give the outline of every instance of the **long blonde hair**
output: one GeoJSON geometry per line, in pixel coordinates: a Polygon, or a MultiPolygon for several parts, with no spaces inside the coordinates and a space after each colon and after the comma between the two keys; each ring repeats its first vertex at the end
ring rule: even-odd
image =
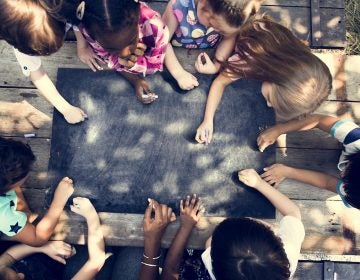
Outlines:
{"type": "Polygon", "coordinates": [[[224,71],[228,76],[262,80],[272,83],[272,88],[269,99],[276,113],[278,120],[284,121],[300,117],[310,113],[317,109],[330,93],[332,86],[332,78],[328,67],[318,58],[298,39],[286,27],[272,21],[267,15],[252,19],[243,25],[237,37],[235,51],[238,56],[238,60],[233,60],[221,63],[224,71]]]}

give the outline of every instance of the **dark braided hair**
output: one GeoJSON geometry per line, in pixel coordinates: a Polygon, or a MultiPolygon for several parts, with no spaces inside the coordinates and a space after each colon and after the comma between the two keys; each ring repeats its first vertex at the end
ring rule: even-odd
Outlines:
{"type": "Polygon", "coordinates": [[[344,183],[345,199],[350,205],[358,209],[360,209],[360,171],[359,173],[360,167],[360,151],[358,151],[358,152],[347,157],[349,161],[349,162],[346,167],[345,171],[344,176],[342,179],[344,183]]]}
{"type": "Polygon", "coordinates": [[[3,194],[9,191],[9,187],[27,176],[35,159],[35,157],[30,147],[24,143],[10,139],[0,137],[0,194],[3,194]]]}

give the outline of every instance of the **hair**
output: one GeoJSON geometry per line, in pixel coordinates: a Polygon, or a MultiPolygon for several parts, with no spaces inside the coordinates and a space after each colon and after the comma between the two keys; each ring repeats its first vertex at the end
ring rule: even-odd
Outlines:
{"type": "Polygon", "coordinates": [[[342,179],[344,183],[345,199],[350,205],[358,209],[360,209],[360,172],[359,174],[360,166],[360,150],[356,153],[351,155],[347,158],[349,161],[346,167],[343,178],[342,179]]]}
{"type": "Polygon", "coordinates": [[[7,139],[0,137],[0,194],[6,193],[10,188],[13,184],[21,180],[27,176],[35,159],[35,157],[30,147],[24,143],[10,139],[7,139]]]}
{"type": "Polygon", "coordinates": [[[235,27],[239,27],[246,22],[249,18],[257,13],[260,7],[263,0],[207,0],[213,12],[218,15],[223,15],[229,25],[235,27]]]}
{"type": "Polygon", "coordinates": [[[82,22],[92,38],[98,41],[104,36],[110,36],[124,29],[138,24],[140,13],[140,3],[133,0],[121,0],[117,1],[109,0],[90,0],[90,4],[85,6],[85,10],[84,15],[82,22]]]}
{"type": "Polygon", "coordinates": [[[59,50],[63,43],[65,35],[65,21],[58,15],[61,5],[62,0],[2,0],[0,3],[0,18],[1,22],[0,33],[0,39],[6,40],[10,44],[22,52],[29,55],[49,55],[59,50]]]}
{"type": "Polygon", "coordinates": [[[211,244],[211,255],[213,270],[215,276],[217,280],[246,280],[255,279],[278,280],[289,279],[290,275],[290,265],[281,241],[268,226],[255,220],[247,218],[230,218],[225,220],[217,226],[213,234],[211,244]]]}
{"type": "Polygon", "coordinates": [[[241,28],[237,37],[235,50],[239,57],[239,60],[226,61],[221,64],[227,75],[233,77],[240,77],[260,80],[272,83],[272,87],[270,98],[272,105],[275,110],[278,120],[283,121],[301,117],[311,113],[318,108],[331,92],[332,84],[332,77],[328,68],[321,60],[311,53],[310,49],[298,39],[285,27],[273,21],[268,16],[261,16],[250,20],[241,28]]]}

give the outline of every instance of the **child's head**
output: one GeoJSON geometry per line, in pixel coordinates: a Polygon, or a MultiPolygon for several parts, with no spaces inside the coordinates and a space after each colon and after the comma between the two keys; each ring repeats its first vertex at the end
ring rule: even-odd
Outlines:
{"type": "Polygon", "coordinates": [[[23,53],[31,55],[49,55],[57,51],[62,46],[65,35],[65,22],[59,19],[57,15],[57,12],[60,6],[54,3],[59,0],[53,0],[54,4],[53,6],[48,3],[52,1],[40,0],[2,0],[0,3],[0,18],[1,22],[0,33],[0,39],[6,40],[9,44],[13,46],[23,53]]]}
{"type": "Polygon", "coordinates": [[[138,24],[140,13],[140,3],[133,0],[123,0],[119,1],[105,0],[92,0],[85,8],[85,12],[82,22],[92,38],[99,42],[103,48],[112,53],[118,53],[120,57],[126,57],[134,51],[138,40],[138,24]]]}
{"type": "Polygon", "coordinates": [[[245,279],[251,279],[284,280],[290,278],[289,262],[285,252],[281,241],[268,226],[255,220],[247,218],[233,218],[225,220],[217,226],[213,234],[211,244],[211,255],[213,270],[215,276],[217,280],[245,279]]]}
{"type": "Polygon", "coordinates": [[[208,27],[212,27],[220,33],[224,35],[231,35],[239,31],[239,29],[252,15],[256,14],[260,7],[262,0],[198,0],[197,14],[199,19],[200,23],[208,27]]]}
{"type": "Polygon", "coordinates": [[[239,77],[262,80],[269,83],[263,89],[267,89],[263,94],[267,101],[274,109],[277,115],[278,120],[284,121],[300,117],[313,112],[327,97],[330,93],[332,86],[332,78],[329,69],[321,60],[311,53],[310,49],[292,34],[290,30],[275,22],[266,17],[263,17],[251,20],[242,27],[237,38],[236,47],[236,51],[239,56],[239,61],[225,62],[223,65],[229,75],[239,77]]]}
{"type": "Polygon", "coordinates": [[[360,151],[350,156],[349,155],[347,165],[346,165],[342,179],[344,183],[344,190],[346,194],[344,198],[350,205],[358,209],[360,209],[360,171],[359,173],[360,167],[360,151]]]}
{"type": "Polygon", "coordinates": [[[24,143],[10,139],[7,139],[0,137],[0,194],[4,194],[11,189],[19,182],[25,179],[29,172],[31,167],[35,160],[35,157],[30,147],[24,143]]]}

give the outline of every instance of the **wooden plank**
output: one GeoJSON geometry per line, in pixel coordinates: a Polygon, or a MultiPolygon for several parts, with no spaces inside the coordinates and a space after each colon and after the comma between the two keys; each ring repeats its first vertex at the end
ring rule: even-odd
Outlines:
{"type": "MultiPolygon", "coordinates": [[[[321,45],[318,45],[324,48],[344,48],[346,43],[346,39],[345,34],[346,34],[345,27],[345,13],[344,9],[320,8],[320,19],[321,41],[321,45]]],[[[314,40],[312,43],[313,46],[318,46],[314,44],[314,40]]]]}
{"type": "MultiPolygon", "coordinates": [[[[303,246],[302,253],[319,252],[335,254],[345,254],[347,249],[347,240],[342,237],[342,227],[340,223],[343,207],[342,203],[337,201],[330,201],[325,203],[316,201],[300,201],[297,202],[303,214],[303,222],[306,229],[306,237],[303,246]]],[[[142,246],[143,242],[142,220],[143,214],[100,213],[101,223],[107,245],[119,245],[142,246]]],[[[71,243],[84,243],[86,230],[84,221],[81,217],[69,212],[65,212],[61,220],[52,239],[60,240],[64,239],[71,243]]],[[[209,217],[205,217],[193,232],[189,240],[188,248],[203,248],[205,242],[216,226],[224,218],[209,217]]],[[[162,240],[162,244],[165,248],[169,246],[179,226],[178,221],[169,225],[162,240]]],[[[276,227],[277,221],[268,221],[276,227]]],[[[360,242],[357,241],[356,245],[359,249],[360,242]]],[[[279,215],[276,220],[279,221],[280,217],[279,215]]]]}
{"type": "Polygon", "coordinates": [[[51,138],[52,116],[53,107],[41,96],[39,96],[36,90],[23,88],[0,88],[0,134],[8,136],[24,136],[25,133],[35,133],[37,137],[51,138]]]}

